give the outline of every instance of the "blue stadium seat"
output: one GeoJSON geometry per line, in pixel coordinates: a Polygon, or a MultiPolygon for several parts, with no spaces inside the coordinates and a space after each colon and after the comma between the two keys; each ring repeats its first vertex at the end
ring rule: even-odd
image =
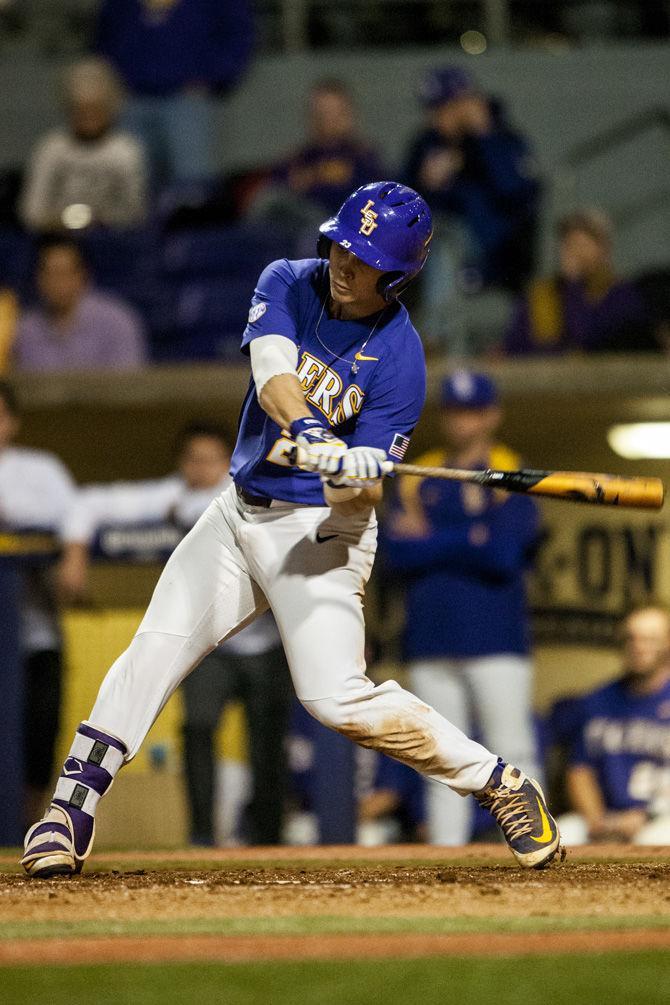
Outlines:
{"type": "Polygon", "coordinates": [[[183,277],[196,276],[233,275],[239,277],[252,277],[252,282],[269,262],[280,257],[285,257],[290,254],[284,234],[274,234],[265,227],[243,224],[222,228],[184,231],[169,237],[165,244],[162,264],[166,275],[183,277]]]}
{"type": "Polygon", "coordinates": [[[1,229],[0,234],[0,286],[9,286],[23,296],[27,294],[30,288],[35,258],[35,246],[31,236],[22,232],[11,229],[1,229]]]}

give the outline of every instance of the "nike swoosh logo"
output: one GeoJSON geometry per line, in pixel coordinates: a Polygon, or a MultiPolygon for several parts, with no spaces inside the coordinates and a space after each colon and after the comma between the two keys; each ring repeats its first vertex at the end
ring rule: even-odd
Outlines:
{"type": "Polygon", "coordinates": [[[317,543],[324,543],[335,538],[339,536],[338,534],[327,535],[323,536],[317,531],[316,538],[317,543]]]}
{"type": "Polygon", "coordinates": [[[378,361],[379,357],[373,357],[364,355],[360,352],[355,353],[355,360],[360,361],[378,361]]]}
{"type": "Polygon", "coordinates": [[[543,827],[542,834],[538,837],[532,837],[532,840],[540,844],[545,844],[550,842],[555,837],[550,824],[539,797],[537,800],[543,827]]]}
{"type": "Polygon", "coordinates": [[[73,760],[78,767],[74,769],[70,770],[64,765],[62,770],[65,775],[69,776],[77,774],[81,774],[83,771],[83,767],[82,763],[78,760],[74,758],[68,758],[68,760],[73,760]]]}

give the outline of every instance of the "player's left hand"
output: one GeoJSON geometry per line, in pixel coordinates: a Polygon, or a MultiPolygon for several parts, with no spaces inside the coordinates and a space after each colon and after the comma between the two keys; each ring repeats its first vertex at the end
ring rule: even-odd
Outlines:
{"type": "Polygon", "coordinates": [[[340,467],[338,473],[327,478],[330,485],[337,487],[348,487],[363,488],[370,487],[380,482],[384,475],[384,464],[387,460],[387,453],[382,449],[363,446],[348,449],[340,459],[340,467]]]}

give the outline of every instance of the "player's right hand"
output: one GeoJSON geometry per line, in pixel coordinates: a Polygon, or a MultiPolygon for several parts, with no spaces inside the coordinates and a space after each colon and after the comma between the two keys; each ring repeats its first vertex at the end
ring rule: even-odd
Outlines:
{"type": "Polygon", "coordinates": [[[296,446],[294,463],[303,470],[318,473],[322,475],[332,475],[339,471],[340,465],[340,460],[347,451],[347,446],[345,442],[337,437],[316,418],[312,417],[298,419],[291,423],[290,431],[296,446]]]}

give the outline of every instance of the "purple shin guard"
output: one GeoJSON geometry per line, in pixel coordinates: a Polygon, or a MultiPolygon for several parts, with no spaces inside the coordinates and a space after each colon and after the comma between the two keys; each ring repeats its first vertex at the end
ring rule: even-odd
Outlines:
{"type": "Polygon", "coordinates": [[[52,803],[63,808],[71,819],[74,833],[75,855],[82,860],[89,853],[94,833],[94,816],[98,801],[109,789],[116,774],[124,762],[127,748],[122,741],[84,722],[79,725],[69,754],[63,766],[52,803]]]}

